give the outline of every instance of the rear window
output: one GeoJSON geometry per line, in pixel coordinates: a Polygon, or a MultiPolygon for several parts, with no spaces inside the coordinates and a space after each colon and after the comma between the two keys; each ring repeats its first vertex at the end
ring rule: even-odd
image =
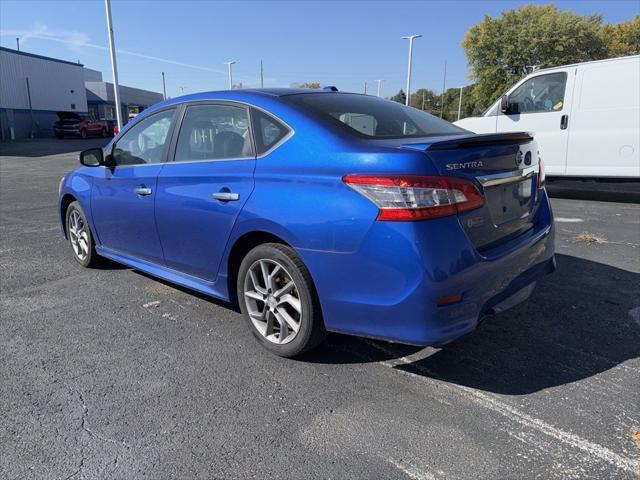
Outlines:
{"type": "Polygon", "coordinates": [[[311,93],[309,94],[296,94],[281,97],[283,101],[297,105],[310,114],[329,124],[359,136],[378,139],[397,138],[407,138],[462,134],[467,131],[453,125],[446,121],[417,109],[377,97],[357,94],[333,93],[311,93]]]}

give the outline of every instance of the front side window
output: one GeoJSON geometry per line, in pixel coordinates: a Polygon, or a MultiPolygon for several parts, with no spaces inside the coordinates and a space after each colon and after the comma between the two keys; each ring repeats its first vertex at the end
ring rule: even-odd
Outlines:
{"type": "Polygon", "coordinates": [[[256,149],[258,154],[264,153],[274,146],[283,138],[287,135],[289,131],[287,127],[277,120],[269,115],[256,109],[252,109],[252,114],[253,126],[256,139],[256,149]]]}
{"type": "Polygon", "coordinates": [[[561,111],[563,107],[567,74],[564,72],[542,75],[531,78],[515,89],[509,96],[510,109],[512,113],[519,113],[523,114],[527,113],[561,111]]]}
{"type": "Polygon", "coordinates": [[[465,130],[420,110],[391,101],[381,99],[377,97],[365,95],[341,93],[308,93],[283,96],[281,99],[300,107],[308,113],[347,132],[360,136],[378,139],[391,138],[408,138],[463,134],[465,130]]]}
{"type": "Polygon", "coordinates": [[[175,161],[188,161],[245,158],[253,156],[251,141],[249,131],[249,118],[247,108],[233,105],[192,105],[187,108],[180,130],[175,156],[175,161]]]}
{"type": "Polygon", "coordinates": [[[123,136],[116,144],[113,153],[114,161],[116,165],[130,165],[159,163],[162,161],[163,153],[174,115],[176,109],[171,109],[153,115],[140,121],[126,132],[123,136]]]}

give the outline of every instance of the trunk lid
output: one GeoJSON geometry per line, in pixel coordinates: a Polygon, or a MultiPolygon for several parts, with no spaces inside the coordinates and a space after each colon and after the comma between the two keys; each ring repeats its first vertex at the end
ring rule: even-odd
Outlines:
{"type": "Polygon", "coordinates": [[[480,251],[491,249],[533,228],[536,215],[540,200],[537,187],[538,167],[538,153],[536,143],[528,133],[518,132],[513,133],[478,135],[474,134],[432,138],[424,142],[403,144],[401,148],[422,151],[430,158],[440,175],[470,179],[477,185],[484,197],[484,205],[480,208],[459,214],[461,225],[476,248],[480,251]]]}

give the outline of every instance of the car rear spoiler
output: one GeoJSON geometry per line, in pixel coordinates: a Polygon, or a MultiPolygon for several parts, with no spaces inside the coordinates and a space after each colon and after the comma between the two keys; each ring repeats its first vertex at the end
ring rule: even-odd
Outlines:
{"type": "Polygon", "coordinates": [[[476,147],[486,145],[493,145],[517,143],[528,142],[533,140],[533,136],[529,133],[525,132],[508,132],[510,133],[482,134],[469,134],[440,137],[429,142],[414,143],[401,145],[401,148],[423,151],[430,150],[446,150],[450,149],[476,147]]]}

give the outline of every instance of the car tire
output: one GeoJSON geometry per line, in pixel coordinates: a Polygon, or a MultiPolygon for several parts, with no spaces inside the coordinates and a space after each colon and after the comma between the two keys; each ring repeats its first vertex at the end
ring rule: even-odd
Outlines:
{"type": "Polygon", "coordinates": [[[100,264],[101,260],[95,249],[95,244],[89,224],[79,202],[75,201],[68,206],[65,217],[65,221],[67,237],[74,259],[82,266],[88,268],[96,267],[100,264]]]}
{"type": "Polygon", "coordinates": [[[81,128],[80,135],[82,139],[86,139],[87,137],[87,133],[86,129],[83,128],[82,130],[81,128]]]}
{"type": "Polygon", "coordinates": [[[282,357],[294,357],[320,344],[326,335],[320,306],[310,273],[296,252],[288,246],[276,243],[267,243],[255,247],[244,258],[239,268],[237,279],[237,291],[240,308],[253,334],[266,349],[282,357]],[[266,265],[266,275],[263,269],[266,265]]]}
{"type": "Polygon", "coordinates": [[[101,134],[102,138],[106,138],[108,134],[107,131],[107,129],[103,127],[101,130],[101,134]]]}

